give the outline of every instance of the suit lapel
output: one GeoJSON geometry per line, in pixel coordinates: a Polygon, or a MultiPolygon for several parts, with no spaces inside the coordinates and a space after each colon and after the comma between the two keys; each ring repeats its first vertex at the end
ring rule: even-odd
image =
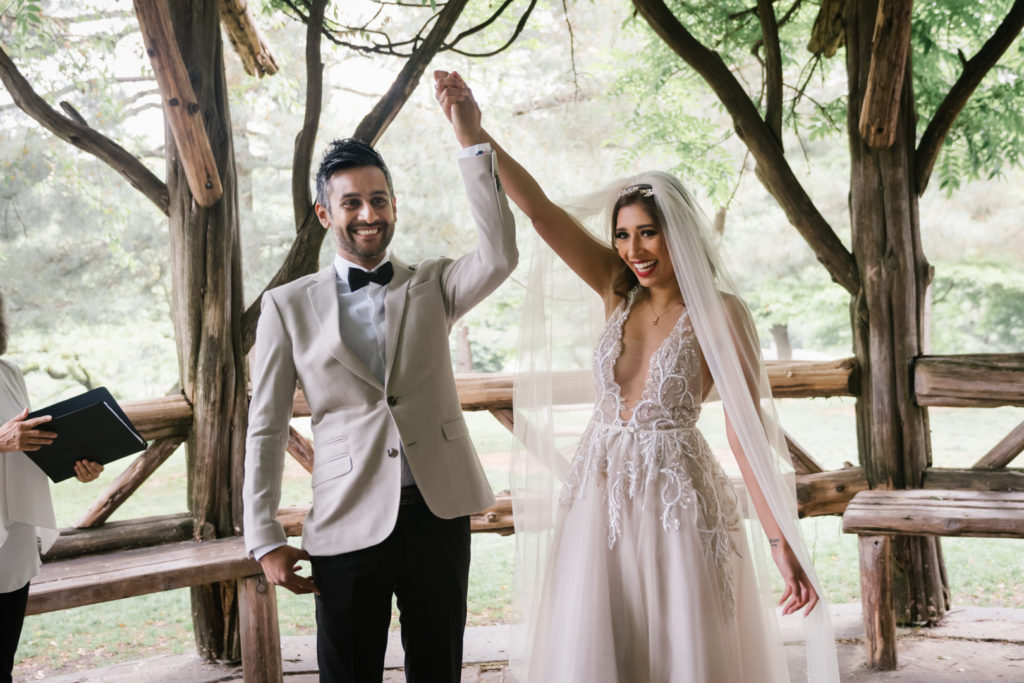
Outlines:
{"type": "Polygon", "coordinates": [[[320,329],[322,339],[327,349],[335,359],[357,376],[373,386],[383,389],[382,385],[363,363],[343,342],[341,338],[339,304],[335,271],[332,264],[318,273],[313,282],[307,289],[307,294],[320,329]]]}
{"type": "Polygon", "coordinates": [[[391,261],[394,268],[394,276],[388,287],[385,297],[386,362],[385,369],[385,378],[390,377],[391,370],[397,353],[399,334],[406,307],[406,295],[414,269],[392,256],[391,261]]]}

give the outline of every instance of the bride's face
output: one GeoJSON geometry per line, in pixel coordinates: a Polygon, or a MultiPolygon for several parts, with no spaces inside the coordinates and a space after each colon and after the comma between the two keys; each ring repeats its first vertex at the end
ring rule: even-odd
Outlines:
{"type": "Polygon", "coordinates": [[[633,203],[619,209],[613,234],[615,244],[620,257],[636,275],[641,285],[649,288],[663,286],[676,286],[675,274],[661,228],[641,203],[633,203]]]}

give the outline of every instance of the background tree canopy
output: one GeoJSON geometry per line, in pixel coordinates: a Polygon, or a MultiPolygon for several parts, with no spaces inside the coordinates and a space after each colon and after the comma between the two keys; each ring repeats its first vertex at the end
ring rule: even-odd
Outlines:
{"type": "MultiPolygon", "coordinates": [[[[553,196],[566,196],[647,166],[673,169],[705,196],[709,214],[724,208],[723,243],[756,313],[767,347],[772,325],[786,324],[798,353],[850,354],[848,303],[751,172],[753,165],[717,99],[625,2],[516,2],[485,32],[462,39],[460,50],[482,54],[516,41],[494,58],[474,58],[442,51],[432,66],[462,71],[481,100],[488,127],[534,172],[553,196]]],[[[86,385],[108,384],[126,399],[160,395],[177,377],[171,322],[166,218],[104,164],[56,139],[21,112],[5,92],[0,95],[0,251],[13,331],[11,354],[26,368],[37,403],[86,385]]],[[[1016,267],[1024,256],[1019,165],[1024,125],[1024,49],[1019,40],[987,77],[958,118],[936,165],[937,192],[921,203],[924,248],[934,266],[932,352],[1019,351],[1024,315],[1024,284],[1016,267]]],[[[104,3],[15,0],[0,15],[2,47],[50,104],[61,102],[141,158],[157,176],[162,176],[163,134],[158,95],[133,12],[104,3]]],[[[251,300],[275,272],[294,238],[288,189],[293,133],[300,129],[305,89],[304,26],[294,18],[304,5],[276,1],[261,4],[257,20],[278,60],[279,74],[259,79],[246,75],[234,55],[226,54],[238,170],[246,297],[251,300]]],[[[841,58],[816,56],[806,48],[819,5],[798,0],[777,4],[785,81],[784,141],[801,181],[845,243],[850,239],[846,188],[849,171],[843,129],[846,103],[841,58]]],[[[408,259],[465,252],[475,240],[454,162],[454,141],[424,81],[378,144],[394,169],[401,216],[394,249],[408,259]]],[[[920,135],[963,64],[993,32],[1011,2],[946,2],[915,5],[913,53],[920,135]]],[[[334,137],[348,135],[385,87],[401,58],[331,44],[325,51],[324,107],[315,150],[334,137]]],[[[758,85],[764,57],[753,3],[725,2],[672,6],[698,38],[717,47],[756,99],[765,96],[758,85]]],[[[511,369],[524,268],[467,321],[477,370],[511,369]]],[[[416,35],[433,10],[366,2],[334,4],[330,18],[337,41],[365,45],[416,35]]],[[[473,26],[493,14],[493,5],[471,2],[459,25],[473,26]]],[[[328,239],[320,263],[334,250],[328,239]]]]}

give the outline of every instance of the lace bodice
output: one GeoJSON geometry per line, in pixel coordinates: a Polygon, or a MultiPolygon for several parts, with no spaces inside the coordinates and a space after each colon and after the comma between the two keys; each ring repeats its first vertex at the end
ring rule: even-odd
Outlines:
{"type": "Polygon", "coordinates": [[[624,324],[640,290],[636,288],[611,315],[595,349],[594,366],[597,395],[593,416],[582,436],[559,502],[566,507],[586,495],[604,495],[609,548],[613,547],[621,534],[626,507],[637,508],[659,516],[664,531],[677,531],[683,523],[694,524],[701,534],[709,567],[716,574],[723,597],[732,604],[732,578],[727,566],[733,549],[728,532],[739,524],[737,494],[696,425],[703,397],[701,352],[687,312],[683,313],[662,345],[651,355],[644,392],[628,419],[623,418],[625,404],[614,376],[615,364],[622,352],[624,324]]]}
{"type": "Polygon", "coordinates": [[[687,310],[683,311],[666,340],[651,356],[644,392],[628,420],[621,419],[626,407],[620,387],[614,378],[614,368],[623,348],[623,328],[641,289],[635,288],[612,314],[594,352],[594,371],[597,396],[596,414],[607,423],[641,429],[655,429],[692,427],[699,417],[702,397],[702,367],[700,351],[687,310]]]}

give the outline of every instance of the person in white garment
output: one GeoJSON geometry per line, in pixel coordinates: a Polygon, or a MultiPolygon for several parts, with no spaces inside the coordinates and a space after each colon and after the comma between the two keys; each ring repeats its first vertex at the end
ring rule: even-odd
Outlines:
{"type": "MultiPolygon", "coordinates": [[[[545,562],[517,562],[529,569],[539,565],[539,599],[521,605],[529,611],[518,675],[530,683],[757,683],[790,681],[786,659],[771,610],[758,587],[752,546],[743,521],[753,513],[763,530],[771,558],[783,580],[782,613],[804,612],[808,626],[808,676],[815,683],[838,681],[833,639],[819,585],[797,527],[792,471],[774,412],[752,317],[730,280],[709,235],[708,221],[687,189],[674,176],[656,170],[621,179],[573,203],[571,211],[551,201],[534,178],[485,132],[472,92],[457,73],[436,72],[436,96],[462,145],[490,144],[508,195],[555,254],[600,297],[607,322],[594,352],[595,406],[571,462],[558,474],[563,483],[556,504],[547,504],[531,477],[518,489],[519,464],[512,466],[517,538],[534,530],[546,511],[557,506],[545,562]],[[721,397],[732,454],[742,475],[742,486],[734,485],[695,423],[712,389],[721,397]],[[596,238],[582,223],[597,215],[596,238]]],[[[535,368],[521,365],[514,408],[517,436],[537,462],[558,464],[544,446],[546,432],[531,420],[522,385],[537,381],[535,368]]],[[[529,286],[550,292],[547,298],[526,294],[526,308],[566,296],[563,291],[546,290],[532,271],[529,286]]],[[[536,315],[540,329],[550,329],[555,316],[536,315]]],[[[522,344],[537,343],[527,329],[522,344]]],[[[544,349],[562,349],[560,337],[544,349]]],[[[544,391],[533,394],[544,404],[544,391]]]]}
{"type": "MultiPolygon", "coordinates": [[[[58,536],[47,476],[24,454],[52,442],[57,435],[44,429],[51,418],[46,415],[27,420],[29,405],[26,387],[20,370],[12,363],[3,358],[7,348],[8,331],[3,293],[0,289],[0,420],[4,421],[0,429],[0,683],[11,682],[15,655],[23,624],[30,582],[41,566],[40,549],[45,552],[58,536]]],[[[102,464],[83,460],[75,464],[75,477],[84,482],[95,480],[103,470],[102,464]]]]}

